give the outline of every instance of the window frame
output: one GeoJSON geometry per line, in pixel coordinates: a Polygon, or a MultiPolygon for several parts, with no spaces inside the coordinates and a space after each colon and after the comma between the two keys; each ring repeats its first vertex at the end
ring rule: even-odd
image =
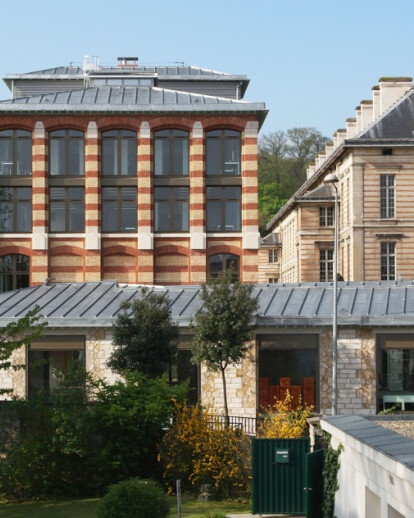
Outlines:
{"type": "MultiPolygon", "coordinates": [[[[178,128],[170,128],[166,129],[161,129],[154,132],[153,140],[154,142],[154,161],[153,165],[154,175],[155,178],[171,177],[180,178],[185,177],[183,178],[189,177],[190,133],[186,130],[182,130],[178,128]],[[175,141],[183,142],[187,142],[187,147],[186,166],[180,174],[175,171],[175,141]],[[157,142],[168,142],[168,173],[160,173],[158,168],[157,151],[156,153],[157,142]]],[[[183,160],[184,158],[184,152],[183,154],[183,160]]]]}
{"type": "Polygon", "coordinates": [[[381,280],[396,280],[396,242],[390,242],[381,242],[380,247],[381,264],[380,265],[381,280]]]}
{"type": "Polygon", "coordinates": [[[334,225],[334,207],[330,206],[323,206],[319,207],[319,226],[322,227],[333,227],[334,225]]]}
{"type": "Polygon", "coordinates": [[[85,233],[85,188],[82,186],[54,186],[49,187],[49,233],[85,233]],[[70,223],[71,209],[70,204],[74,202],[83,202],[83,228],[78,230],[74,230],[70,229],[70,223]],[[64,216],[65,220],[64,225],[64,230],[57,229],[52,229],[52,213],[54,202],[63,202],[64,208],[64,216]],[[52,192],[56,189],[63,189],[65,194],[63,200],[59,199],[52,199],[52,192]],[[70,198],[70,189],[80,189],[84,192],[82,198],[70,198]]]}
{"type": "Polygon", "coordinates": [[[188,186],[154,186],[154,232],[161,233],[189,232],[190,202],[190,190],[188,186]],[[178,229],[174,228],[175,222],[175,207],[177,203],[181,203],[182,205],[187,204],[187,228],[183,229],[178,229]],[[169,229],[158,229],[157,218],[157,207],[158,203],[168,203],[169,229]],[[187,193],[187,199],[176,199],[174,193],[179,189],[186,189],[187,193]],[[168,199],[157,199],[157,193],[161,189],[168,189],[168,199]]]}
{"type": "Polygon", "coordinates": [[[102,177],[109,178],[117,177],[124,178],[133,178],[137,176],[137,163],[138,149],[137,132],[132,130],[124,129],[111,129],[101,132],[101,171],[102,177]],[[117,172],[111,173],[105,172],[104,147],[104,141],[116,141],[117,157],[117,164],[116,166],[117,172]],[[123,162],[122,153],[122,144],[125,140],[134,142],[134,171],[129,174],[122,174],[122,166],[123,162]],[[112,136],[107,133],[116,132],[116,135],[112,136]],[[122,134],[128,131],[131,135],[122,134]]]}
{"type": "Polygon", "coordinates": [[[395,218],[395,184],[396,174],[380,174],[380,215],[381,219],[390,219],[395,218]]]}
{"type": "Polygon", "coordinates": [[[205,136],[206,148],[206,176],[209,177],[215,176],[224,177],[241,177],[242,173],[242,131],[226,128],[217,129],[208,131],[205,136]],[[212,163],[211,154],[215,155],[217,153],[213,150],[210,150],[210,142],[216,142],[219,141],[220,155],[220,171],[216,171],[209,169],[211,168],[210,164],[212,163]],[[230,162],[226,160],[228,143],[237,141],[239,144],[238,158],[230,162]],[[237,164],[237,173],[235,174],[226,169],[226,164],[231,164],[237,164]]]}
{"type": "Polygon", "coordinates": [[[1,278],[0,285],[0,292],[5,292],[19,289],[31,286],[30,285],[30,256],[22,254],[7,254],[0,257],[0,274],[1,278]],[[11,257],[12,265],[11,270],[3,270],[3,260],[7,257],[11,257]],[[27,263],[27,270],[19,270],[17,266],[18,262],[18,257],[25,258],[23,261],[27,263]],[[8,283],[3,283],[5,275],[11,278],[11,290],[3,290],[4,285],[8,283]],[[23,286],[19,286],[18,277],[22,277],[23,275],[27,282],[22,282],[23,286]]]}
{"type": "MultiPolygon", "coordinates": [[[[15,186],[9,185],[7,186],[0,186],[0,207],[4,204],[11,204],[12,208],[11,212],[12,214],[12,228],[8,230],[2,229],[0,225],[0,233],[32,233],[32,187],[26,186],[15,186]],[[19,219],[18,217],[21,211],[22,204],[28,205],[29,207],[28,211],[30,220],[30,225],[28,225],[27,229],[21,230],[18,227],[19,219]],[[30,197],[25,199],[19,199],[18,191],[24,190],[22,189],[26,189],[30,191],[30,197]],[[10,189],[12,194],[10,199],[2,199],[3,190],[10,189]]],[[[0,220],[1,218],[1,210],[0,208],[0,220]]]]}
{"type": "Polygon", "coordinates": [[[332,282],[334,273],[333,271],[334,263],[334,248],[323,248],[319,250],[319,260],[320,278],[320,282],[332,282]]]}
{"type": "Polygon", "coordinates": [[[240,282],[241,277],[240,272],[241,259],[239,255],[228,253],[219,253],[208,256],[208,278],[213,279],[219,276],[220,274],[229,270],[232,270],[232,282],[240,282]],[[221,269],[216,272],[212,273],[211,268],[212,259],[216,257],[221,257],[221,269]],[[237,267],[233,268],[232,266],[228,267],[228,261],[234,261],[234,259],[237,263],[237,267]]]}
{"type": "Polygon", "coordinates": [[[242,190],[240,185],[213,185],[207,186],[206,197],[206,229],[208,233],[218,232],[223,233],[229,232],[234,233],[242,231],[242,190]],[[226,217],[227,202],[234,201],[239,204],[238,215],[239,213],[239,227],[231,229],[226,227],[233,226],[227,224],[226,217]],[[209,224],[209,214],[215,213],[214,209],[210,208],[212,203],[220,203],[220,224],[214,229],[211,228],[209,224]],[[231,192],[230,189],[238,189],[239,194],[238,198],[228,198],[226,194],[227,192],[231,192]],[[220,195],[218,198],[210,197],[209,199],[209,193],[213,192],[212,189],[220,189],[220,195]]]}
{"type": "Polygon", "coordinates": [[[28,130],[16,128],[6,129],[0,130],[0,141],[4,141],[11,140],[12,150],[12,163],[4,162],[0,162],[3,171],[3,165],[6,164],[11,165],[11,169],[10,174],[6,174],[0,173],[0,178],[5,177],[27,177],[32,175],[32,159],[33,155],[32,150],[32,132],[28,130]],[[30,141],[30,172],[18,174],[19,155],[19,147],[18,145],[19,141],[30,141]],[[8,132],[11,132],[11,135],[1,135],[8,132]]]}
{"type": "Polygon", "coordinates": [[[278,255],[279,257],[278,251],[279,253],[278,249],[269,249],[268,252],[268,262],[272,264],[277,263],[278,263],[278,255]]]}
{"type": "Polygon", "coordinates": [[[136,186],[104,185],[101,189],[101,233],[136,233],[138,229],[138,208],[137,201],[138,191],[136,186]],[[122,197],[122,192],[126,189],[134,189],[135,195],[135,199],[131,201],[130,205],[135,205],[135,229],[122,229],[122,207],[125,206],[125,202],[130,200],[124,200],[122,197]],[[105,204],[107,202],[116,203],[116,229],[108,230],[104,227],[104,220],[103,215],[105,204]],[[117,193],[116,199],[110,198],[105,199],[104,195],[106,189],[116,189],[117,193]]]}
{"type": "Polygon", "coordinates": [[[85,133],[80,130],[68,128],[69,129],[60,129],[49,132],[49,177],[54,178],[62,178],[66,177],[75,178],[81,178],[85,176],[85,133]],[[63,160],[64,164],[64,173],[62,174],[58,172],[53,174],[52,169],[52,141],[64,141],[64,151],[63,149],[64,156],[63,160]],[[70,143],[74,141],[81,141],[83,145],[79,146],[82,151],[83,160],[79,162],[82,164],[81,170],[77,173],[72,173],[70,170],[70,143]],[[55,134],[62,131],[66,132],[61,136],[55,134]]]}

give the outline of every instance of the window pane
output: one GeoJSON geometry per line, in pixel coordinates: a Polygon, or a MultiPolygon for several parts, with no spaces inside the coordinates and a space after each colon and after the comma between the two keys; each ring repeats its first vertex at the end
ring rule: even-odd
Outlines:
{"type": "Polygon", "coordinates": [[[136,231],[137,227],[137,208],[135,203],[128,202],[123,202],[121,209],[121,230],[126,231],[136,231]]]}
{"type": "Polygon", "coordinates": [[[137,193],[137,191],[135,187],[123,187],[125,188],[121,188],[121,196],[122,200],[136,201],[137,193]]]}
{"type": "Polygon", "coordinates": [[[18,289],[25,288],[29,286],[29,275],[27,274],[17,274],[16,277],[16,289],[18,289]]]}
{"type": "Polygon", "coordinates": [[[10,139],[0,139],[0,175],[8,176],[13,174],[13,141],[10,139]]]}
{"type": "Polygon", "coordinates": [[[11,232],[13,229],[13,206],[11,202],[6,202],[2,201],[0,204],[0,232],[11,232]]]}
{"type": "Polygon", "coordinates": [[[188,202],[174,202],[174,230],[179,231],[188,231],[189,227],[189,207],[188,202]]]}
{"type": "Polygon", "coordinates": [[[155,231],[168,231],[170,228],[170,206],[168,201],[163,202],[161,201],[155,201],[155,231]]]}
{"type": "Polygon", "coordinates": [[[23,273],[25,272],[29,273],[30,260],[28,256],[22,255],[17,255],[15,256],[16,262],[16,269],[19,273],[23,273]]]}
{"type": "Polygon", "coordinates": [[[102,206],[102,232],[112,232],[117,230],[118,222],[117,210],[118,204],[114,201],[103,201],[102,206]]]}
{"type": "Polygon", "coordinates": [[[164,139],[155,139],[154,158],[154,171],[155,175],[169,175],[169,139],[162,140],[164,139]]]}
{"type": "Polygon", "coordinates": [[[206,139],[206,157],[207,175],[218,175],[222,174],[221,166],[222,162],[221,151],[221,140],[217,139],[206,139]]]}
{"type": "Polygon", "coordinates": [[[227,201],[225,207],[225,219],[226,217],[225,226],[225,230],[233,231],[234,230],[240,230],[241,226],[241,220],[240,222],[241,217],[240,202],[236,201],[227,201]]]}
{"type": "Polygon", "coordinates": [[[84,218],[85,218],[84,211],[84,203],[80,201],[71,201],[69,204],[69,232],[83,232],[85,227],[84,218]]]}
{"type": "Polygon", "coordinates": [[[13,290],[13,278],[11,274],[8,274],[2,273],[0,277],[0,291],[3,292],[9,291],[13,290]]]}
{"type": "Polygon", "coordinates": [[[118,174],[117,167],[118,162],[117,153],[117,141],[114,139],[103,139],[102,144],[102,175],[114,175],[118,174]]]}
{"type": "Polygon", "coordinates": [[[232,139],[234,140],[227,140],[225,144],[225,169],[224,173],[227,175],[240,175],[240,140],[232,139]]]}
{"type": "Polygon", "coordinates": [[[16,143],[17,163],[17,171],[16,171],[18,175],[30,175],[32,172],[32,144],[31,139],[18,139],[16,143]]]}
{"type": "Polygon", "coordinates": [[[118,191],[116,187],[105,187],[103,188],[102,189],[102,198],[106,200],[116,200],[118,191]]]}
{"type": "Polygon", "coordinates": [[[65,144],[64,140],[59,140],[51,139],[50,144],[50,175],[65,175],[65,144]]]}
{"type": "Polygon", "coordinates": [[[68,174],[78,176],[84,176],[84,141],[79,139],[74,139],[69,141],[69,169],[68,174]]]}
{"type": "Polygon", "coordinates": [[[124,175],[128,175],[132,176],[136,175],[137,164],[136,162],[137,146],[136,139],[130,139],[132,138],[122,140],[121,145],[122,154],[121,159],[121,165],[122,169],[121,174],[124,175]]]}
{"type": "Polygon", "coordinates": [[[173,142],[174,155],[173,174],[178,175],[188,176],[189,154],[189,143],[187,139],[178,139],[173,142]]]}
{"type": "Polygon", "coordinates": [[[32,210],[31,201],[20,201],[18,205],[17,216],[17,225],[16,232],[30,232],[32,229],[32,210]]]}
{"type": "Polygon", "coordinates": [[[1,271],[4,272],[10,272],[12,271],[13,263],[13,256],[9,255],[1,257],[1,271]]]}
{"type": "Polygon", "coordinates": [[[68,189],[69,193],[69,196],[70,200],[84,200],[84,188],[82,187],[72,187],[68,189]]]}
{"type": "Polygon", "coordinates": [[[221,203],[218,201],[207,201],[207,231],[219,231],[223,230],[222,227],[222,223],[221,218],[222,220],[221,209],[221,203]]]}
{"type": "Polygon", "coordinates": [[[64,201],[51,201],[50,210],[50,232],[61,232],[65,231],[65,205],[64,201]]]}
{"type": "Polygon", "coordinates": [[[169,188],[167,187],[156,187],[154,190],[154,196],[156,200],[169,200],[169,188]]]}

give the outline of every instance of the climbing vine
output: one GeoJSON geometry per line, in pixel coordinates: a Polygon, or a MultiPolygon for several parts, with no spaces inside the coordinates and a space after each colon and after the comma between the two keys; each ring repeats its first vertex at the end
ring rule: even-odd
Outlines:
{"type": "Polygon", "coordinates": [[[336,451],[331,445],[331,436],[327,433],[327,441],[328,445],[325,456],[325,463],[323,473],[324,484],[322,514],[322,518],[334,518],[334,512],[335,496],[336,492],[339,488],[338,477],[338,473],[340,466],[339,456],[342,450],[342,446],[341,443],[336,451]]]}

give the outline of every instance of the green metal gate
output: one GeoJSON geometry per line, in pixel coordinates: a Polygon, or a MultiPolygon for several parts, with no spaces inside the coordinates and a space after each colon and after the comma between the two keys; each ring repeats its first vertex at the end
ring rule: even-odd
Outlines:
{"type": "MultiPolygon", "coordinates": [[[[316,513],[319,511],[311,511],[314,507],[313,496],[308,495],[313,492],[314,478],[317,468],[312,467],[314,463],[320,464],[319,457],[309,457],[311,465],[307,467],[308,460],[307,456],[310,452],[310,438],[301,438],[299,439],[252,439],[252,510],[253,514],[273,513],[278,514],[295,514],[304,515],[307,511],[316,513]]],[[[309,518],[317,518],[319,514],[310,514],[309,518]]]]}
{"type": "Polygon", "coordinates": [[[306,518],[321,518],[322,514],[323,486],[324,451],[325,450],[321,449],[314,452],[306,454],[306,471],[304,491],[305,491],[306,514],[306,518]]]}

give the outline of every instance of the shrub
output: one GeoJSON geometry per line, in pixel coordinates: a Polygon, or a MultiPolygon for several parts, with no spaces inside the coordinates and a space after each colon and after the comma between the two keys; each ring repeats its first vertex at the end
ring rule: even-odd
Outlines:
{"type": "Polygon", "coordinates": [[[96,514],[97,518],[167,518],[169,511],[169,506],[167,498],[162,489],[153,480],[142,480],[135,478],[129,480],[123,481],[111,486],[108,492],[99,503],[97,509],[96,514]]]}
{"type": "Polygon", "coordinates": [[[231,497],[244,496],[249,492],[251,467],[250,440],[240,431],[225,427],[218,417],[214,417],[211,412],[201,409],[198,405],[192,408],[182,404],[176,403],[174,415],[174,424],[163,438],[160,449],[160,458],[164,467],[164,477],[170,492],[172,492],[175,480],[180,479],[184,490],[193,491],[202,484],[212,484],[217,497],[231,497]]]}
{"type": "Polygon", "coordinates": [[[266,413],[261,415],[260,421],[257,428],[257,437],[262,438],[299,438],[305,436],[307,429],[307,419],[311,413],[311,408],[302,406],[300,401],[296,408],[292,400],[291,394],[287,391],[286,399],[277,401],[274,405],[270,407],[266,413]]]}

